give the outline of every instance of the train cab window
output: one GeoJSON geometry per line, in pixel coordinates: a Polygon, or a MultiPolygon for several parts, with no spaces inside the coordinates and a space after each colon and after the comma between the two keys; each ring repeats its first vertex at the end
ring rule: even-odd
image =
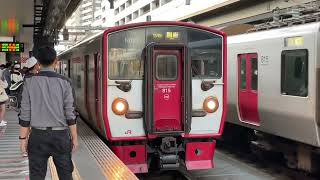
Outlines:
{"type": "Polygon", "coordinates": [[[178,68],[177,63],[178,63],[177,58],[175,55],[158,55],[156,61],[157,61],[156,66],[156,78],[159,80],[176,80],[178,72],[178,68]]]}
{"type": "Polygon", "coordinates": [[[188,46],[190,50],[191,61],[192,75],[193,79],[200,78],[217,79],[221,78],[222,74],[222,38],[218,36],[210,34],[202,33],[197,30],[188,30],[188,38],[189,42],[188,46]]]}
{"type": "Polygon", "coordinates": [[[285,95],[297,96],[304,97],[308,96],[308,51],[305,49],[300,49],[298,50],[287,50],[282,52],[281,65],[281,93],[285,95]]]}
{"type": "Polygon", "coordinates": [[[251,63],[251,89],[253,90],[257,90],[258,88],[258,67],[257,58],[252,58],[251,63]]]}
{"type": "Polygon", "coordinates": [[[246,69],[246,60],[244,57],[242,60],[241,58],[240,67],[240,88],[243,90],[247,88],[246,77],[246,72],[247,74],[246,69]]]}
{"type": "Polygon", "coordinates": [[[219,79],[222,77],[223,41],[222,36],[201,30],[190,28],[184,28],[177,26],[155,26],[153,27],[147,27],[136,28],[115,32],[108,35],[108,78],[112,80],[140,80],[144,78],[144,60],[150,57],[146,57],[146,48],[154,46],[154,44],[184,44],[188,49],[188,54],[191,58],[192,74],[192,79],[219,79]]]}
{"type": "Polygon", "coordinates": [[[196,56],[198,57],[194,56],[193,55],[191,64],[192,70],[192,76],[195,77],[201,77],[205,78],[212,77],[217,78],[220,76],[219,71],[219,62],[211,55],[213,54],[205,54],[207,55],[196,56]]]}
{"type": "Polygon", "coordinates": [[[144,61],[142,52],[145,47],[145,29],[134,29],[132,30],[122,31],[109,35],[109,39],[108,43],[109,53],[108,57],[109,63],[109,79],[118,80],[116,79],[127,80],[137,80],[143,78],[144,70],[144,61]]]}

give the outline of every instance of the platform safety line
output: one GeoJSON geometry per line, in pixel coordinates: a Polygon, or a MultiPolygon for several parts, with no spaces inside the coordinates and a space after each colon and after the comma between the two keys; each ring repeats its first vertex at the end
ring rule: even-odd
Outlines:
{"type": "Polygon", "coordinates": [[[55,165],[54,164],[52,157],[49,157],[49,166],[51,174],[51,179],[54,180],[59,180],[55,165]]]}
{"type": "MultiPolygon", "coordinates": [[[[52,157],[50,157],[49,160],[49,166],[51,174],[51,179],[54,180],[59,180],[59,179],[56,168],[53,161],[52,157]]],[[[79,172],[74,163],[73,161],[73,163],[74,169],[72,173],[73,180],[81,180],[81,177],[79,172]]]]}

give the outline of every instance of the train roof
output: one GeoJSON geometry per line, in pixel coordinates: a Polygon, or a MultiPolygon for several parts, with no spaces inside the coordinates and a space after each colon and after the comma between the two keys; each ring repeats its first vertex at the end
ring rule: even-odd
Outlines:
{"type": "Polygon", "coordinates": [[[196,24],[186,22],[172,21],[152,21],[148,22],[143,22],[128,24],[120,26],[117,26],[109,28],[90,37],[84,40],[79,42],[73,46],[69,48],[69,49],[58,54],[59,56],[67,53],[73,49],[83,44],[88,42],[93,39],[103,34],[106,30],[115,31],[130,28],[138,27],[147,25],[148,26],[168,25],[185,26],[192,28],[196,28],[201,29],[207,31],[213,32],[218,34],[221,36],[225,36],[225,33],[216,29],[215,29],[208,27],[203,26],[196,24]]]}
{"type": "Polygon", "coordinates": [[[81,41],[80,41],[74,45],[72,46],[68,49],[58,54],[58,56],[62,55],[69,52],[69,51],[78,46],[80,46],[80,45],[90,41],[91,40],[92,40],[101,35],[106,31],[104,30],[91,36],[81,41]]]}
{"type": "Polygon", "coordinates": [[[286,27],[275,29],[268,30],[250,33],[232,36],[229,36],[227,39],[228,44],[235,44],[239,43],[256,41],[263,40],[279,38],[286,37],[298,36],[304,34],[316,33],[319,32],[320,24],[320,22],[314,22],[316,23],[311,23],[286,27]]]}

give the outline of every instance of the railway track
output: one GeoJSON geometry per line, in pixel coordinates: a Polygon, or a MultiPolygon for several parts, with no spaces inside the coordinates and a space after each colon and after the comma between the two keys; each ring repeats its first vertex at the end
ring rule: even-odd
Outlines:
{"type": "Polygon", "coordinates": [[[281,156],[278,154],[266,152],[259,152],[258,150],[252,151],[249,146],[245,145],[242,143],[233,143],[222,141],[218,141],[217,146],[217,150],[215,154],[215,162],[216,168],[208,170],[188,171],[181,169],[178,171],[175,170],[150,172],[147,174],[138,174],[138,178],[142,180],[209,180],[213,179],[224,180],[263,180],[315,180],[320,179],[320,176],[308,174],[303,172],[294,170],[286,167],[285,163],[281,156]]]}
{"type": "Polygon", "coordinates": [[[266,153],[258,155],[251,153],[246,149],[244,147],[230,146],[230,144],[224,144],[219,141],[218,150],[215,156],[217,166],[213,169],[187,172],[179,171],[153,172],[146,174],[137,176],[142,180],[164,180],[162,179],[171,180],[216,180],[264,180],[316,180],[320,178],[315,175],[311,175],[303,172],[290,169],[286,167],[284,162],[281,157],[274,154],[268,154],[266,153]],[[265,156],[264,160],[263,160],[257,156],[263,155],[265,156]]]}

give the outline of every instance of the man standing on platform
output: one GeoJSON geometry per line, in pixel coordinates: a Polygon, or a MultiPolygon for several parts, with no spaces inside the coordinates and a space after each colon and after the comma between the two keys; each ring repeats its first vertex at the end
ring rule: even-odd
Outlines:
{"type": "Polygon", "coordinates": [[[28,152],[29,162],[29,166],[30,180],[44,180],[46,175],[48,158],[52,156],[60,180],[68,180],[72,179],[73,165],[71,158],[71,154],[78,146],[76,125],[76,121],[74,92],[70,80],[65,77],[54,72],[54,68],[57,62],[56,55],[56,51],[50,47],[43,47],[39,49],[37,58],[41,68],[40,72],[36,75],[27,76],[25,79],[22,96],[21,108],[19,116],[20,132],[20,146],[22,153],[28,152]]]}

